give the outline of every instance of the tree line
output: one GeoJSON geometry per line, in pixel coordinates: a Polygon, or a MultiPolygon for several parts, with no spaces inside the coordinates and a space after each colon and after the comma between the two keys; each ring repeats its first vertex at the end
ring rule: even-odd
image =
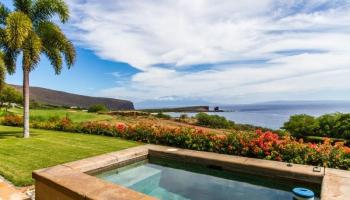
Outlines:
{"type": "Polygon", "coordinates": [[[291,116],[289,120],[284,124],[283,128],[289,132],[296,137],[315,136],[324,137],[337,138],[350,139],[350,114],[338,113],[334,113],[332,114],[326,114],[319,117],[316,117],[304,114],[291,116]]]}

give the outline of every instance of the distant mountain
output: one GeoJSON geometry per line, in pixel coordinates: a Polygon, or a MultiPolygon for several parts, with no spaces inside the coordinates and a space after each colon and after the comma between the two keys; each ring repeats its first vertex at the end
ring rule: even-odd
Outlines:
{"type": "MultiPolygon", "coordinates": [[[[30,87],[30,98],[35,101],[41,103],[58,106],[68,106],[70,107],[75,106],[83,108],[88,108],[92,105],[98,104],[102,104],[111,110],[134,110],[134,104],[130,101],[110,98],[94,97],[80,95],[59,91],[38,87],[30,87]]],[[[21,91],[23,86],[14,85],[10,85],[21,91]]]]}

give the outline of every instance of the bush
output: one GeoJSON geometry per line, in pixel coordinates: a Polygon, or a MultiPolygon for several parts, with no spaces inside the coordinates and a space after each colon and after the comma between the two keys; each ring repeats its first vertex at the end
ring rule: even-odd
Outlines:
{"type": "Polygon", "coordinates": [[[189,118],[187,114],[182,114],[178,117],[180,118],[178,119],[185,120],[189,118]]]}
{"type": "Polygon", "coordinates": [[[327,114],[323,115],[318,118],[317,119],[319,124],[319,128],[316,131],[315,135],[322,137],[329,137],[333,138],[334,137],[338,137],[335,131],[336,125],[336,123],[341,116],[339,113],[335,113],[337,114],[327,114]]]}
{"type": "Polygon", "coordinates": [[[197,121],[197,125],[204,126],[212,128],[230,128],[234,126],[234,122],[228,120],[224,117],[216,115],[209,115],[205,113],[198,113],[196,116],[197,121]]]}
{"type": "Polygon", "coordinates": [[[42,108],[42,104],[40,104],[40,103],[33,100],[31,100],[30,103],[29,107],[30,105],[30,109],[38,109],[42,108]]]}
{"type": "MultiPolygon", "coordinates": [[[[49,116],[48,121],[51,122],[55,122],[60,120],[60,116],[56,115],[52,115],[54,116],[49,116]]],[[[70,116],[66,115],[65,119],[68,119],[69,117],[70,116]]]]}
{"type": "Polygon", "coordinates": [[[336,138],[331,138],[315,136],[308,136],[302,139],[306,142],[316,143],[320,144],[324,142],[325,139],[330,140],[331,143],[334,144],[338,142],[343,142],[346,146],[348,145],[348,141],[346,139],[336,138]]]}
{"type": "Polygon", "coordinates": [[[90,109],[89,107],[88,112],[99,112],[106,111],[108,110],[106,106],[102,104],[98,104],[90,106],[90,109]]]}
{"type": "Polygon", "coordinates": [[[317,120],[312,116],[311,116],[303,114],[301,115],[295,115],[291,116],[288,122],[284,123],[284,124],[283,128],[291,133],[293,136],[298,137],[302,137],[310,135],[316,135],[315,131],[319,128],[319,125],[317,120]]]}
{"type": "Polygon", "coordinates": [[[171,119],[171,116],[167,114],[165,114],[161,112],[159,114],[158,112],[155,116],[155,117],[165,119],[171,119]]]}
{"type": "Polygon", "coordinates": [[[295,115],[290,117],[289,121],[285,123],[283,128],[288,131],[294,136],[299,137],[314,136],[335,138],[350,139],[350,114],[335,113],[333,114],[326,114],[321,116],[317,118],[307,115],[295,115]]]}
{"type": "Polygon", "coordinates": [[[258,130],[269,131],[273,131],[279,134],[280,135],[284,135],[284,132],[286,131],[280,130],[274,130],[267,128],[262,127],[248,124],[243,124],[235,123],[232,127],[233,129],[243,131],[253,131],[258,130]]]}
{"type": "Polygon", "coordinates": [[[9,113],[11,114],[6,114],[3,118],[1,122],[3,125],[10,126],[22,126],[23,124],[23,120],[22,116],[17,115],[13,114],[9,113]]]}
{"type": "Polygon", "coordinates": [[[43,122],[47,120],[47,118],[43,116],[31,116],[30,119],[32,121],[43,122]]]}
{"type": "Polygon", "coordinates": [[[338,138],[350,139],[350,114],[340,114],[339,118],[336,119],[334,127],[334,131],[336,135],[334,135],[338,138]]]}
{"type": "Polygon", "coordinates": [[[22,94],[17,90],[11,86],[7,85],[5,85],[5,87],[1,90],[0,95],[0,110],[4,105],[6,110],[11,107],[10,104],[11,103],[21,104],[22,102],[22,94]],[[5,107],[5,102],[7,105],[5,107]]]}
{"type": "Polygon", "coordinates": [[[150,114],[149,112],[135,111],[130,110],[128,111],[113,111],[108,113],[109,115],[124,116],[134,116],[132,117],[139,116],[149,116],[150,114]]]}
{"type": "MultiPolygon", "coordinates": [[[[66,117],[64,118],[63,118],[60,120],[58,122],[55,127],[55,130],[64,131],[74,130],[73,126],[73,122],[70,118],[66,117]]],[[[52,121],[50,122],[54,122],[56,121],[52,121]]]]}

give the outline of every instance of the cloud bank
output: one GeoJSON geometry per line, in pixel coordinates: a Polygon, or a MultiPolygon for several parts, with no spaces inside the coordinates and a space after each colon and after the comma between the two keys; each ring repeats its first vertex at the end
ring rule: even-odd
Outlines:
{"type": "Polygon", "coordinates": [[[137,102],[153,99],[162,99],[169,96],[190,99],[204,99],[211,102],[230,104],[231,103],[244,103],[282,99],[296,100],[317,99],[350,99],[350,0],[247,0],[238,2],[227,0],[223,1],[209,0],[139,0],[67,0],[72,9],[73,19],[68,28],[71,35],[82,46],[92,50],[103,59],[128,63],[141,71],[125,80],[119,82],[117,76],[115,86],[99,92],[105,96],[131,99],[137,102]]]}

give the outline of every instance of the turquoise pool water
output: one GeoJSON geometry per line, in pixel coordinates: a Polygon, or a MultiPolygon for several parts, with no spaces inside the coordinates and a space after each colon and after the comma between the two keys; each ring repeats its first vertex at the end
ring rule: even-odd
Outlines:
{"type": "Polygon", "coordinates": [[[150,163],[146,161],[121,168],[113,170],[97,175],[97,177],[107,181],[127,187],[134,190],[157,198],[163,200],[292,200],[293,196],[290,190],[284,190],[279,188],[285,188],[285,186],[278,188],[278,183],[273,180],[267,180],[268,178],[263,179],[251,177],[251,179],[256,180],[256,184],[250,180],[244,181],[245,178],[240,177],[235,180],[204,174],[194,172],[150,163]],[[260,182],[266,182],[265,186],[260,182]],[[277,188],[271,188],[274,184],[277,188]]]}

